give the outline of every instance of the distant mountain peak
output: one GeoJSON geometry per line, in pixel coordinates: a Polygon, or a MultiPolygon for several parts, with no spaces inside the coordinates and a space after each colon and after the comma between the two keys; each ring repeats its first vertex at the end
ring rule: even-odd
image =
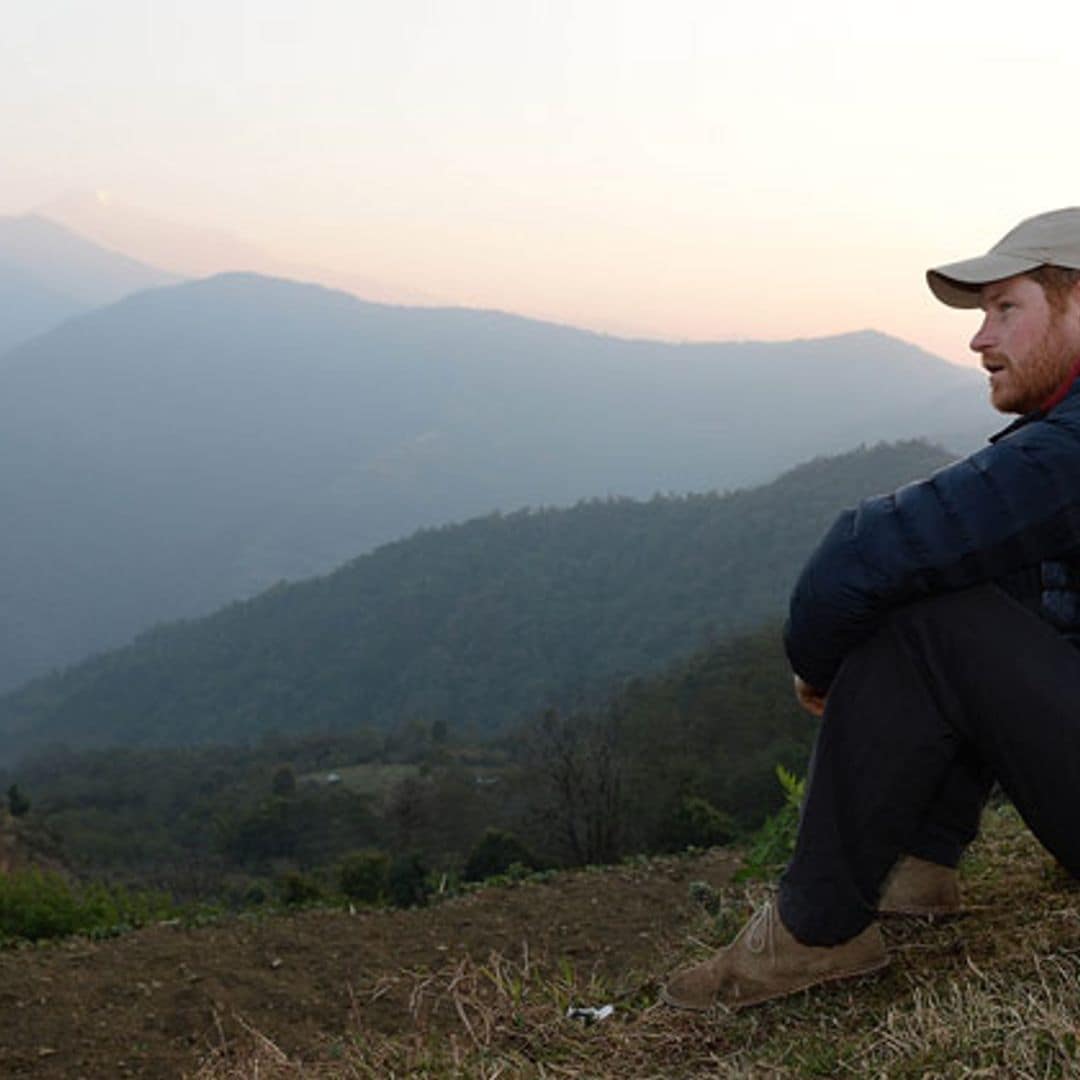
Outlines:
{"type": "Polygon", "coordinates": [[[38,213],[0,217],[0,349],[1,354],[89,309],[113,302],[132,292],[178,282],[178,277],[105,248],[38,213]]]}
{"type": "Polygon", "coordinates": [[[109,302],[138,289],[176,283],[181,280],[178,276],[103,246],[67,227],[38,213],[0,217],[0,262],[23,269],[51,287],[84,303],[95,305],[109,302]]]}

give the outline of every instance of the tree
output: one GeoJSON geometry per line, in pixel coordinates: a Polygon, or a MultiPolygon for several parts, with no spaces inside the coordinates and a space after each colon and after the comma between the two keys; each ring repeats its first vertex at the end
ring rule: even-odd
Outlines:
{"type": "Polygon", "coordinates": [[[9,787],[7,798],[9,811],[13,817],[21,817],[27,814],[30,808],[30,801],[20,790],[17,784],[13,784],[9,787]]]}
{"type": "Polygon", "coordinates": [[[275,858],[289,857],[295,854],[299,838],[294,804],[279,798],[272,798],[261,803],[252,811],[238,821],[227,836],[228,853],[239,863],[260,862],[275,858]]]}
{"type": "Polygon", "coordinates": [[[550,824],[565,854],[577,865],[614,861],[618,857],[625,819],[625,810],[622,794],[622,764],[619,753],[620,717],[616,710],[609,709],[599,713],[566,716],[549,709],[532,724],[527,734],[527,758],[541,785],[539,812],[550,824]]]}
{"type": "Polygon", "coordinates": [[[505,873],[512,865],[517,864],[529,868],[535,867],[536,861],[533,855],[517,837],[510,833],[497,829],[489,828],[470,854],[464,869],[464,878],[469,881],[481,881],[499,874],[505,873]]]}
{"type": "Polygon", "coordinates": [[[389,827],[395,850],[409,850],[417,845],[421,835],[431,822],[431,785],[423,779],[407,777],[397,783],[387,795],[384,811],[384,819],[389,827]]]}
{"type": "Polygon", "coordinates": [[[293,770],[288,764],[278,768],[273,775],[271,786],[273,795],[284,798],[293,796],[296,791],[296,778],[293,770]]]}
{"type": "Polygon", "coordinates": [[[412,853],[399,856],[390,866],[387,881],[387,892],[392,903],[397,907],[405,908],[425,905],[431,892],[427,868],[420,855],[412,853]]]}
{"type": "Polygon", "coordinates": [[[344,895],[354,900],[369,903],[377,903],[386,893],[390,862],[389,856],[384,852],[377,849],[369,849],[364,851],[353,852],[343,857],[338,865],[337,872],[339,886],[344,895]]]}

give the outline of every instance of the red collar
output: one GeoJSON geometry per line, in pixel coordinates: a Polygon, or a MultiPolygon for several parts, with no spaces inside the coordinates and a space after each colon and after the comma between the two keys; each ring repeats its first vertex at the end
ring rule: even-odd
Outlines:
{"type": "Polygon", "coordinates": [[[1073,383],[1080,374],[1080,357],[1074,363],[1069,373],[1053,393],[1040,405],[1040,409],[1045,412],[1049,412],[1066,397],[1073,383]]]}

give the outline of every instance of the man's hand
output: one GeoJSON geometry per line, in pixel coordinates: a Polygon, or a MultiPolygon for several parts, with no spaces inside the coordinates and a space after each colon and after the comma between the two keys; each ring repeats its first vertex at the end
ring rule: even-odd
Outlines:
{"type": "Polygon", "coordinates": [[[794,677],[794,685],[796,697],[801,706],[815,716],[822,717],[826,702],[826,692],[817,689],[805,682],[797,673],[794,677]]]}

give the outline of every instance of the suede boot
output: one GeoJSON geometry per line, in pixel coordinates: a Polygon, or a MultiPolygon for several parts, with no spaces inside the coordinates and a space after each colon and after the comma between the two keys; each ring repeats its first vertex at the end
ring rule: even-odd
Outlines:
{"type": "Polygon", "coordinates": [[[956,870],[912,856],[903,856],[897,863],[886,882],[878,906],[879,913],[887,915],[942,916],[962,913],[956,870]]]}
{"type": "Polygon", "coordinates": [[[868,974],[884,968],[889,960],[879,928],[873,923],[854,938],[837,946],[821,947],[802,945],[784,926],[773,903],[768,901],[754,915],[732,943],[701,963],[676,973],[661,991],[661,1000],[675,1008],[704,1012],[717,1003],[739,1009],[791,994],[818,984],[868,974]]]}

